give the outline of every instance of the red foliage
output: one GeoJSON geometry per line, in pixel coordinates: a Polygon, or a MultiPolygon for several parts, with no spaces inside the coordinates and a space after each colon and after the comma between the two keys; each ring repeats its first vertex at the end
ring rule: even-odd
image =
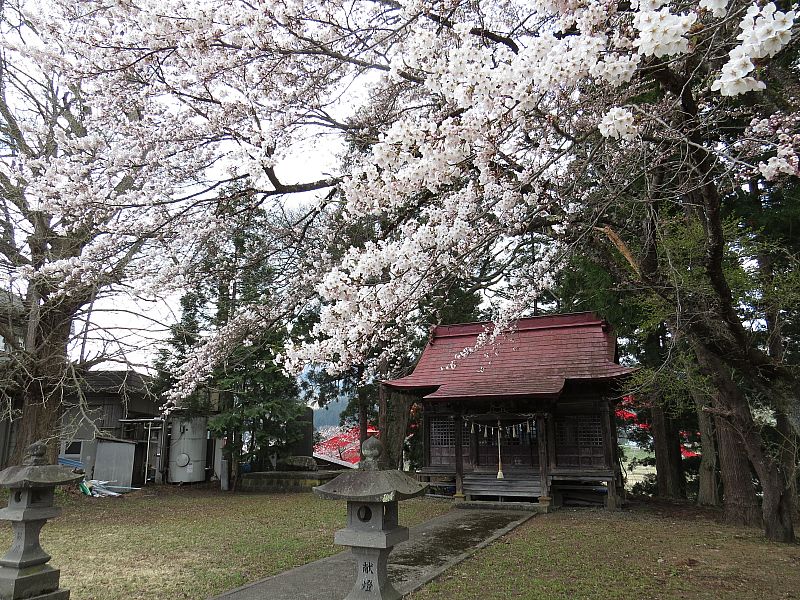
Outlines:
{"type": "MultiPolygon", "coordinates": [[[[637,405],[635,398],[631,395],[624,397],[620,403],[621,406],[627,408],[618,408],[615,412],[616,417],[623,422],[625,426],[635,426],[642,430],[648,431],[652,428],[650,424],[639,420],[638,415],[628,408],[635,408],[637,405]]],[[[683,442],[689,443],[693,432],[681,431],[680,434],[682,441],[680,448],[681,454],[683,458],[688,458],[700,456],[699,452],[689,449],[683,442]]],[[[695,432],[699,440],[699,432],[695,432]]]]}
{"type": "Polygon", "coordinates": [[[699,452],[692,451],[682,444],[681,445],[680,450],[682,458],[688,458],[700,456],[699,452]]]}
{"type": "MultiPolygon", "coordinates": [[[[343,462],[348,463],[354,466],[358,464],[360,460],[359,427],[356,426],[319,443],[314,446],[314,454],[319,456],[324,459],[332,460],[332,462],[343,462]]],[[[376,435],[379,433],[376,427],[369,425],[367,431],[368,435],[376,435]]]]}

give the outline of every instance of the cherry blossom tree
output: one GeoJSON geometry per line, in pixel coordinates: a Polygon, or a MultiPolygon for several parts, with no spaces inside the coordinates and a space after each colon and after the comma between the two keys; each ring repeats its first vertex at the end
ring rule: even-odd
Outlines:
{"type": "Polygon", "coordinates": [[[165,327],[152,302],[193,285],[201,248],[217,246],[231,237],[237,225],[219,209],[231,196],[215,193],[223,182],[207,179],[205,171],[217,158],[196,145],[196,139],[176,136],[167,105],[110,102],[68,75],[68,50],[27,18],[25,5],[7,1],[0,8],[0,144],[0,276],[9,308],[0,325],[7,358],[0,365],[4,418],[16,419],[16,461],[29,443],[39,439],[49,440],[51,453],[56,450],[65,399],[80,397],[82,372],[101,363],[117,362],[130,366],[130,355],[165,327]]]}
{"type": "MultiPolygon", "coordinates": [[[[288,351],[285,361],[290,368],[323,361],[333,372],[363,361],[375,347],[384,349],[375,361],[385,364],[403,352],[404,331],[420,326],[419,301],[447,277],[483,282],[495,297],[497,327],[478,341],[487,344],[538,296],[568,254],[598,240],[627,266],[621,276],[652,292],[673,308],[669,321],[673,336],[688,339],[720,390],[713,409],[739,433],[764,490],[763,520],[770,539],[793,540],[788,474],[755,425],[745,389],[767,396],[775,417],[800,430],[797,375],[783,360],[755,340],[731,279],[731,260],[744,269],[752,258],[739,251],[724,225],[725,198],[746,187],[768,209],[769,193],[797,176],[796,52],[792,46],[795,14],[789,5],[745,0],[661,1],[555,0],[472,2],[453,0],[282,0],[260,1],[122,0],[114,3],[61,1],[30,17],[39,30],[67,50],[63,69],[104,102],[102,113],[180,145],[173,155],[147,151],[146,166],[164,158],[178,172],[177,155],[195,175],[204,163],[223,179],[242,179],[252,193],[265,200],[316,190],[320,194],[294,228],[303,274],[272,301],[298,309],[318,301],[321,317],[311,336],[288,351]],[[336,173],[288,183],[278,172],[308,139],[340,156],[336,173]],[[344,225],[365,220],[373,222],[377,239],[335,255],[327,251],[344,225]],[[695,239],[695,263],[676,262],[666,241],[680,228],[695,239]],[[335,205],[345,224],[325,224],[308,245],[304,237],[335,205]],[[689,268],[693,286],[683,286],[689,268]]],[[[184,375],[187,390],[241,333],[265,320],[260,311],[242,311],[218,340],[199,349],[184,375]]]]}

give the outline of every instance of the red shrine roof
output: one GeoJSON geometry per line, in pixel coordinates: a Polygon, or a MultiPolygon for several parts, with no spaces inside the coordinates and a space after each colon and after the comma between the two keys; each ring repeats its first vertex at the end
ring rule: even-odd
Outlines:
{"type": "Polygon", "coordinates": [[[492,332],[492,322],[461,324],[435,327],[418,363],[411,375],[383,382],[392,388],[419,391],[427,399],[444,399],[473,397],[512,396],[551,398],[559,396],[567,380],[609,381],[627,374],[633,370],[615,363],[616,339],[607,323],[591,312],[524,318],[498,336],[493,343],[488,343],[472,352],[480,333],[492,332]]]}

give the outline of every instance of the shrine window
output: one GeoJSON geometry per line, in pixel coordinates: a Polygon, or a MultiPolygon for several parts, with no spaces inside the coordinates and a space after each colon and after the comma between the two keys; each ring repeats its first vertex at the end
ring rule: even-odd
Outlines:
{"type": "Polygon", "coordinates": [[[561,416],[556,419],[556,460],[558,467],[577,468],[599,468],[606,467],[600,415],[572,415],[570,416],[561,416]]]}
{"type": "MultiPolygon", "coordinates": [[[[453,419],[448,417],[435,417],[430,420],[429,436],[430,456],[430,466],[446,466],[455,464],[455,424],[453,419]]],[[[462,425],[462,452],[464,456],[468,456],[470,444],[469,437],[469,430],[466,425],[462,425]]]]}

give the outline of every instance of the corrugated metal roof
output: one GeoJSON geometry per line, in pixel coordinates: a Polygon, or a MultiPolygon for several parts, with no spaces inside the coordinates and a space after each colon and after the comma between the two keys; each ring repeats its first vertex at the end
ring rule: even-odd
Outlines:
{"type": "Polygon", "coordinates": [[[84,372],[83,379],[84,389],[88,392],[127,393],[147,393],[152,385],[152,377],[132,370],[99,370],[84,372]]]}
{"type": "Polygon", "coordinates": [[[524,318],[519,320],[516,325],[498,336],[494,342],[475,349],[479,334],[492,330],[491,322],[441,326],[434,328],[431,338],[412,374],[405,377],[384,382],[388,386],[400,389],[415,389],[431,399],[502,396],[558,397],[567,380],[607,380],[621,377],[632,370],[615,363],[616,340],[607,323],[592,312],[524,318]]]}

